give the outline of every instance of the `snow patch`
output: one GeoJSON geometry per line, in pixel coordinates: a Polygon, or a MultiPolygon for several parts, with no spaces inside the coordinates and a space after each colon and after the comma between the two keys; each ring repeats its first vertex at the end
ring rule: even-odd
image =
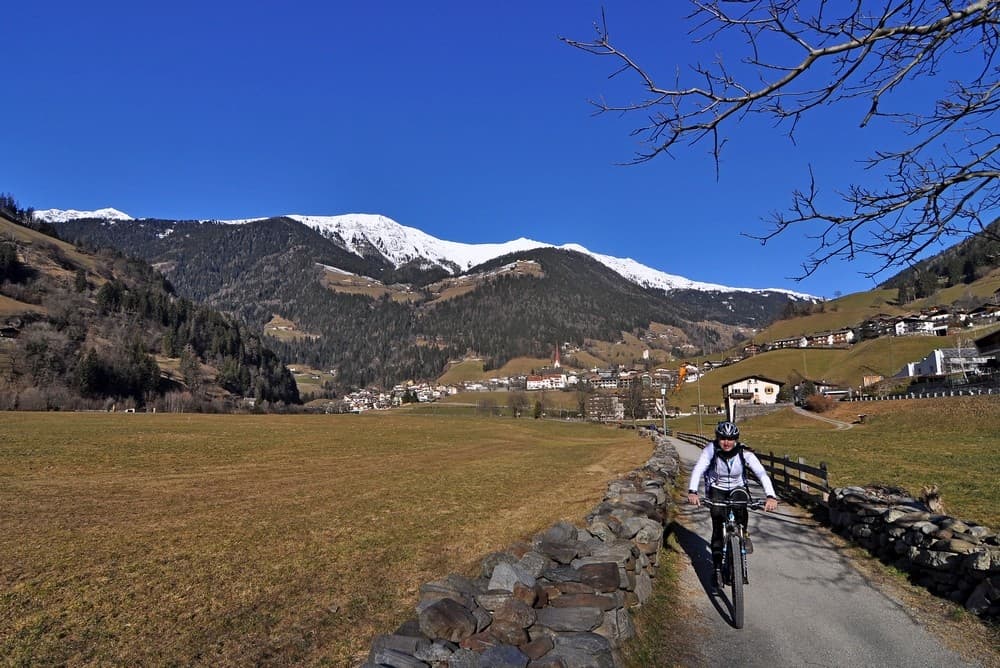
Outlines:
{"type": "Polygon", "coordinates": [[[56,209],[36,210],[34,214],[35,219],[41,221],[54,223],[67,222],[74,219],[91,218],[98,218],[113,221],[126,221],[135,220],[134,218],[123,212],[113,208],[104,208],[92,211],[83,211],[71,209],[67,210],[56,209]]]}

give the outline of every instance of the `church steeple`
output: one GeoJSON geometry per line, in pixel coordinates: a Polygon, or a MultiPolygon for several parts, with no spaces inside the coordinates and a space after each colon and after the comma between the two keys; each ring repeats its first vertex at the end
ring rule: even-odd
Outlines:
{"type": "Polygon", "coordinates": [[[554,346],[553,368],[561,368],[560,355],[559,345],[554,346]]]}

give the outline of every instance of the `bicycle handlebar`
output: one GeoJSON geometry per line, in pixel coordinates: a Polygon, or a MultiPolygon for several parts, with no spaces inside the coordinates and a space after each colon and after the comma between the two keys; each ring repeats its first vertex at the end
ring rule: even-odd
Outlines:
{"type": "Polygon", "coordinates": [[[748,508],[755,509],[762,508],[765,504],[765,502],[760,500],[742,501],[732,501],[728,500],[720,502],[714,502],[707,499],[703,499],[699,502],[704,505],[721,507],[740,506],[747,506],[748,508]]]}

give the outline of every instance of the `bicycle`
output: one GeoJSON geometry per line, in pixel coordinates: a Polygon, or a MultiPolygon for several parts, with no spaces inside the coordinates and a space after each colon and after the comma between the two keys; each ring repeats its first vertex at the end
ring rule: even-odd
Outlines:
{"type": "Polygon", "coordinates": [[[736,521],[734,507],[745,506],[749,509],[763,507],[763,501],[753,501],[746,489],[736,489],[729,492],[729,498],[721,502],[714,502],[708,499],[701,501],[706,505],[726,508],[728,512],[723,524],[723,585],[729,585],[732,590],[732,603],[733,623],[737,630],[744,627],[744,586],[749,584],[749,574],[745,540],[746,540],[745,528],[736,521]]]}

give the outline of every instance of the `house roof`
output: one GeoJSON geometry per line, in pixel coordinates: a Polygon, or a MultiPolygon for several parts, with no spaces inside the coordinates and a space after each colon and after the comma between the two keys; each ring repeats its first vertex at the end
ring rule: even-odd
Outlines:
{"type": "Polygon", "coordinates": [[[781,381],[769,378],[759,375],[748,375],[728,382],[721,385],[724,388],[735,384],[745,380],[753,379],[762,380],[782,387],[785,383],[781,381]]]}

